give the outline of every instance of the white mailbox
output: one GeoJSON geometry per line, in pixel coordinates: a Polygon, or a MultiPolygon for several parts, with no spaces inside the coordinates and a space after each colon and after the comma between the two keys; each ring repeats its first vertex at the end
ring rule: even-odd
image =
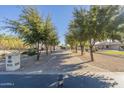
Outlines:
{"type": "Polygon", "coordinates": [[[6,57],[6,71],[14,71],[19,69],[20,67],[20,53],[14,52],[7,54],[6,57]]]}

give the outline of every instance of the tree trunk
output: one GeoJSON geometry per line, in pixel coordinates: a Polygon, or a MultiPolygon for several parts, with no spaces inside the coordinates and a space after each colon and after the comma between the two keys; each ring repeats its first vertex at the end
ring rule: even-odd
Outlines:
{"type": "Polygon", "coordinates": [[[82,55],[83,55],[84,49],[84,47],[80,41],[81,54],[82,55]]]}
{"type": "Polygon", "coordinates": [[[94,61],[93,50],[93,46],[90,46],[90,51],[91,61],[94,61]]]}
{"type": "Polygon", "coordinates": [[[48,45],[46,43],[46,53],[48,56],[48,45]]]}
{"type": "Polygon", "coordinates": [[[43,50],[43,43],[39,43],[41,44],[40,49],[40,54],[43,50]]]}
{"type": "Polygon", "coordinates": [[[56,49],[55,48],[55,44],[53,47],[54,52],[56,49]]]}
{"type": "Polygon", "coordinates": [[[39,46],[39,41],[37,44],[37,60],[38,62],[40,57],[39,46]]]}
{"type": "Polygon", "coordinates": [[[50,53],[52,53],[52,46],[50,46],[50,53]]]}
{"type": "Polygon", "coordinates": [[[71,46],[70,48],[72,52],[73,48],[73,47],[71,46]]]}
{"type": "Polygon", "coordinates": [[[75,47],[75,51],[77,54],[77,43],[75,47]]]}

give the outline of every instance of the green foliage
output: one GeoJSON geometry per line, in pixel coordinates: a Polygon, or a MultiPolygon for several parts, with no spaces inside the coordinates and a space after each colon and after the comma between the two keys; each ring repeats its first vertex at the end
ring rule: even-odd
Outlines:
{"type": "Polygon", "coordinates": [[[22,11],[22,13],[19,18],[18,20],[7,20],[7,22],[6,22],[8,26],[5,27],[8,28],[12,31],[19,34],[21,38],[22,37],[24,41],[25,42],[29,44],[36,44],[41,42],[46,43],[52,42],[51,41],[51,37],[54,44],[58,44],[58,39],[56,31],[55,33],[55,28],[52,22],[51,23],[51,19],[49,15],[44,21],[41,17],[38,12],[38,11],[32,8],[24,8],[22,11]]]}
{"type": "Polygon", "coordinates": [[[81,8],[80,9],[76,8],[74,10],[73,14],[74,18],[73,19],[70,23],[69,26],[69,30],[66,36],[66,43],[72,46],[74,46],[76,43],[77,42],[83,45],[84,46],[89,46],[90,50],[91,58],[92,61],[93,59],[93,49],[96,42],[101,41],[108,39],[115,40],[119,40],[120,42],[124,42],[124,23],[123,25],[124,19],[124,8],[121,6],[113,6],[109,5],[111,6],[90,6],[90,8],[89,10],[85,10],[81,8]]]}
{"type": "MultiPolygon", "coordinates": [[[[36,48],[37,52],[37,60],[39,60],[39,56],[40,54],[39,52],[40,42],[43,46],[43,43],[46,47],[47,45],[47,50],[46,48],[47,51],[49,46],[53,46],[55,47],[59,43],[57,34],[55,30],[55,27],[51,21],[51,19],[49,15],[46,19],[43,19],[39,14],[37,10],[32,8],[24,8],[22,11],[21,16],[20,14],[19,19],[15,20],[8,20],[6,21],[7,25],[6,28],[8,28],[13,32],[14,32],[20,36],[25,43],[31,45],[29,46],[33,46],[35,45],[37,49],[36,48]]],[[[31,50],[31,54],[35,52],[34,51],[32,52],[31,50]]]]}
{"type": "Polygon", "coordinates": [[[27,51],[27,55],[32,56],[37,54],[37,50],[35,49],[30,49],[27,51]]]}
{"type": "Polygon", "coordinates": [[[67,35],[66,33],[66,44],[69,44],[71,48],[74,48],[75,43],[75,39],[72,33],[68,33],[67,35]]]}
{"type": "Polygon", "coordinates": [[[22,14],[18,17],[20,18],[16,20],[7,20],[6,24],[7,23],[6,29],[7,28],[8,28],[12,31],[20,35],[20,36],[23,40],[25,43],[30,44],[36,44],[37,42],[41,42],[43,38],[43,22],[41,18],[36,10],[32,8],[25,8],[22,10],[22,14]]]}
{"type": "Polygon", "coordinates": [[[101,41],[107,39],[117,40],[121,41],[123,37],[122,35],[123,31],[120,31],[123,29],[123,25],[122,25],[121,24],[123,24],[124,21],[123,19],[124,15],[122,14],[124,14],[123,7],[115,6],[90,6],[90,8],[89,10],[85,10],[81,8],[79,9],[77,9],[75,8],[73,13],[74,17],[73,21],[70,22],[69,27],[69,33],[73,33],[74,35],[75,40],[84,42],[85,41],[90,41],[91,45],[93,45],[96,43],[94,42],[101,41]],[[119,29],[119,27],[120,25],[122,26],[119,29]]]}
{"type": "Polygon", "coordinates": [[[44,24],[44,42],[43,40],[44,44],[51,45],[51,46],[58,45],[59,42],[58,39],[57,33],[53,24],[51,20],[50,16],[48,16],[45,21],[44,24]]]}
{"type": "Polygon", "coordinates": [[[32,56],[37,54],[37,50],[34,48],[30,48],[30,49],[23,51],[22,54],[32,56]]]}

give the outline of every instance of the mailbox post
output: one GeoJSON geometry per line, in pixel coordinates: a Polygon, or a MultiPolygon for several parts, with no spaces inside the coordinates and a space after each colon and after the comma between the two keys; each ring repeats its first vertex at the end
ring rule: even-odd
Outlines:
{"type": "Polygon", "coordinates": [[[6,71],[14,71],[19,69],[20,67],[20,53],[14,52],[7,54],[6,57],[6,71]]]}

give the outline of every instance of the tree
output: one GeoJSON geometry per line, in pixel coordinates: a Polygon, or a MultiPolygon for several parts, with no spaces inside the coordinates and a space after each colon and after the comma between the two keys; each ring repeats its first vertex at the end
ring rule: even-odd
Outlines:
{"type": "Polygon", "coordinates": [[[40,16],[36,10],[32,8],[24,8],[22,11],[22,13],[19,18],[18,20],[7,20],[7,22],[8,26],[5,27],[9,28],[12,32],[13,31],[19,34],[23,39],[23,41],[29,44],[33,44],[37,45],[37,60],[39,60],[40,53],[39,52],[39,45],[43,40],[43,36],[44,38],[43,33],[43,22],[40,16]]]}
{"type": "Polygon", "coordinates": [[[74,49],[75,41],[74,35],[72,33],[68,32],[69,33],[66,33],[65,37],[67,38],[65,40],[66,44],[69,44],[72,51],[74,49]]]}
{"type": "Polygon", "coordinates": [[[56,43],[55,40],[58,40],[57,35],[55,32],[55,28],[53,24],[49,15],[48,15],[44,23],[44,38],[43,43],[45,44],[46,50],[46,54],[48,54],[49,45],[51,49],[51,47],[50,45],[52,45],[56,43]]]}
{"type": "Polygon", "coordinates": [[[6,28],[8,28],[13,32],[14,32],[19,35],[20,39],[21,37],[22,39],[25,43],[30,45],[32,47],[36,47],[37,51],[37,60],[39,60],[40,54],[39,50],[40,46],[40,44],[43,45],[45,45],[46,49],[46,54],[48,54],[49,47],[54,46],[55,49],[55,45],[59,44],[58,43],[58,39],[57,34],[55,30],[55,27],[52,22],[50,17],[49,15],[46,19],[42,19],[42,18],[39,14],[37,10],[32,8],[25,8],[22,10],[22,14],[18,17],[20,18],[16,20],[6,20],[7,25],[6,28]]]}
{"type": "Polygon", "coordinates": [[[87,27],[86,22],[86,10],[81,8],[80,9],[76,9],[75,7],[73,14],[74,18],[74,20],[75,34],[78,41],[80,45],[81,51],[81,55],[83,55],[84,49],[84,47],[86,43],[87,39],[87,35],[85,34],[87,30],[86,29],[86,25],[87,27]]]}
{"type": "Polygon", "coordinates": [[[108,25],[106,27],[107,37],[114,42],[114,40],[118,40],[118,41],[122,42],[123,35],[124,31],[123,33],[124,24],[123,26],[124,18],[123,20],[124,14],[123,8],[124,10],[124,8],[120,6],[121,7],[117,6],[111,6],[111,8],[110,8],[112,12],[110,15],[111,15],[111,19],[109,21],[108,25]],[[113,12],[114,9],[115,12],[113,12]]]}
{"type": "Polygon", "coordinates": [[[78,36],[79,38],[79,33],[77,31],[74,20],[70,22],[69,27],[68,29],[70,34],[72,34],[72,38],[75,40],[73,40],[74,44],[73,45],[75,46],[75,50],[77,54],[77,49],[79,41],[78,36]]]}
{"type": "Polygon", "coordinates": [[[50,52],[55,51],[55,46],[59,44],[57,33],[54,29],[52,32],[51,30],[50,37],[50,42],[49,40],[50,47],[50,51],[52,51],[50,52]]]}
{"type": "Polygon", "coordinates": [[[73,40],[77,40],[80,44],[81,49],[81,53],[83,53],[83,50],[86,43],[88,42],[90,44],[86,44],[89,45],[91,60],[92,61],[94,61],[93,53],[93,49],[95,45],[96,42],[101,41],[108,39],[118,40],[123,41],[122,31],[124,26],[124,25],[122,25],[124,21],[123,19],[124,15],[124,13],[123,8],[122,8],[118,6],[90,6],[90,8],[89,10],[85,10],[81,8],[79,9],[75,9],[73,13],[74,17],[74,18],[70,25],[69,26],[69,33],[72,33],[66,36],[67,40],[66,41],[72,45],[74,43],[70,41],[73,40]],[[121,25],[121,27],[119,27],[120,25],[121,25]]]}
{"type": "Polygon", "coordinates": [[[118,7],[116,6],[91,6],[91,8],[88,15],[88,27],[89,41],[90,47],[89,45],[90,49],[91,61],[94,61],[93,52],[93,48],[95,44],[95,42],[107,39],[108,32],[108,28],[110,28],[109,21],[110,23],[111,18],[117,14],[118,12],[118,7]]]}

